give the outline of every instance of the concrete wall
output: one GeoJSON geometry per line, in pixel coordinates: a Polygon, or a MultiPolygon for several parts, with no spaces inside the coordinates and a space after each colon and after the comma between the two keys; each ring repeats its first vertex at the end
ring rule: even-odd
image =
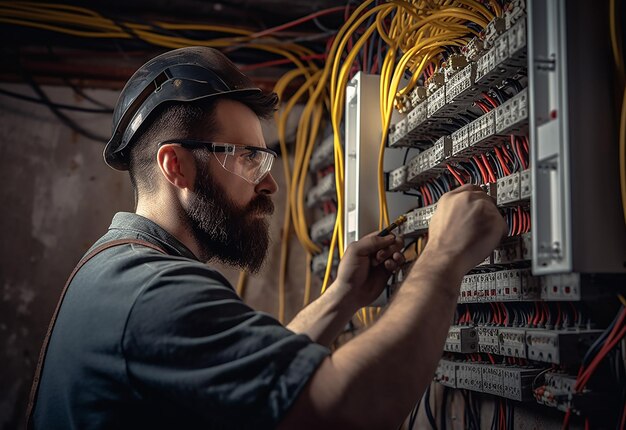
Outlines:
{"type": "MultiPolygon", "coordinates": [[[[60,123],[47,107],[0,95],[0,171],[3,179],[0,191],[0,289],[0,388],[0,429],[22,428],[27,399],[42,340],[64,283],[75,264],[94,241],[106,231],[115,211],[133,211],[133,197],[127,174],[111,170],[102,161],[103,144],[84,138],[60,123]]],[[[285,194],[279,193],[275,198],[276,210],[271,227],[273,242],[265,269],[247,283],[245,298],[255,308],[276,314],[278,307],[278,289],[276,275],[279,269],[280,233],[285,194]]],[[[305,268],[304,255],[296,242],[292,241],[291,271],[288,278],[287,317],[297,313],[302,299],[302,281],[305,268]]],[[[67,113],[84,127],[102,136],[110,135],[110,115],[67,113]]],[[[87,101],[78,99],[69,88],[44,88],[51,99],[56,102],[92,107],[87,101]]],[[[113,107],[117,98],[117,91],[98,90],[87,92],[95,98],[113,107]]],[[[277,162],[273,171],[281,189],[285,190],[282,163],[277,162]]],[[[28,95],[33,95],[29,88],[21,85],[1,85],[6,89],[28,95]]],[[[224,273],[235,286],[237,281],[238,271],[225,269],[224,273]]],[[[267,129],[268,140],[274,139],[271,127],[267,129]]]]}

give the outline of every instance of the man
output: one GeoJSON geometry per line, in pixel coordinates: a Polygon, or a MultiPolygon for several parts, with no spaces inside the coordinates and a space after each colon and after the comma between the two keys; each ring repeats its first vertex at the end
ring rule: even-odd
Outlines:
{"type": "Polygon", "coordinates": [[[431,379],[452,317],[462,276],[495,247],[506,228],[493,202],[478,187],[464,186],[443,196],[431,223],[429,243],[383,317],[367,331],[332,354],[327,347],[358,308],[369,304],[382,290],[390,273],[403,263],[400,239],[370,235],[349,246],[339,267],[337,278],[326,294],[306,308],[285,328],[271,317],[245,306],[224,277],[203,263],[216,259],[255,272],[261,265],[268,246],[267,216],[274,211],[270,196],[278,190],[270,171],[275,154],[265,146],[259,120],[270,115],[277,102],[275,95],[264,95],[217,50],[195,47],[170,51],[146,63],[133,75],[122,92],[114,114],[113,136],[105,150],[105,161],[114,168],[129,171],[137,199],[136,213],[117,213],[108,232],[91,249],[82,266],[72,275],[47,343],[39,387],[35,386],[32,426],[43,429],[96,428],[396,428],[431,379]]]}

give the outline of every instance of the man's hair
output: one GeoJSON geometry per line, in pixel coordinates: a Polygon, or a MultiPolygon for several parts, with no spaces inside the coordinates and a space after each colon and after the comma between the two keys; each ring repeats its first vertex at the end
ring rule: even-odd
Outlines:
{"type": "Polygon", "coordinates": [[[240,102],[247,106],[261,119],[269,119],[277,107],[275,95],[271,93],[261,96],[248,97],[231,94],[209,98],[193,102],[178,103],[174,102],[165,104],[156,109],[140,127],[130,144],[129,165],[129,172],[137,203],[139,195],[150,195],[156,191],[157,175],[156,155],[159,143],[167,140],[178,139],[200,138],[199,134],[202,132],[202,137],[210,136],[220,129],[215,119],[215,113],[218,101],[226,98],[240,102]]]}

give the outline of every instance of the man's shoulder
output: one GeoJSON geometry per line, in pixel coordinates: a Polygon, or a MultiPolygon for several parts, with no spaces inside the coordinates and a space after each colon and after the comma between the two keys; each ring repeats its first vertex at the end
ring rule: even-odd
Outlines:
{"type": "Polygon", "coordinates": [[[115,243],[112,247],[103,250],[89,260],[81,270],[77,276],[82,275],[92,279],[99,278],[115,284],[132,284],[136,286],[162,285],[168,282],[174,282],[178,284],[201,284],[207,287],[220,287],[234,290],[231,284],[220,272],[199,261],[179,255],[172,255],[166,247],[145,235],[139,233],[135,235],[124,237],[118,237],[111,235],[105,235],[93,245],[86,255],[108,244],[115,243]]]}

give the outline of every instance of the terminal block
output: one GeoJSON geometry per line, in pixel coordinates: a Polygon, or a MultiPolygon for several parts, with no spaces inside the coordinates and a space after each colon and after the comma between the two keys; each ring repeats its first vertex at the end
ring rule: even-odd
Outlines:
{"type": "Polygon", "coordinates": [[[460,293],[458,303],[469,303],[474,302],[474,297],[476,290],[476,284],[473,275],[468,275],[463,278],[460,288],[460,293]]]}
{"type": "Polygon", "coordinates": [[[415,87],[410,93],[409,96],[410,102],[412,107],[416,107],[419,104],[427,99],[427,92],[426,87],[421,86],[417,86],[419,87],[415,87]]]}
{"type": "Polygon", "coordinates": [[[407,174],[409,166],[408,165],[404,165],[400,167],[389,172],[388,183],[388,191],[404,191],[410,189],[411,185],[407,183],[407,174]]]}
{"type": "Polygon", "coordinates": [[[462,159],[471,152],[466,149],[469,147],[469,140],[468,136],[469,130],[469,125],[465,125],[452,133],[450,136],[452,148],[452,154],[451,152],[452,159],[462,159]]]}
{"type": "Polygon", "coordinates": [[[427,110],[428,118],[446,118],[447,114],[442,110],[446,104],[445,90],[445,84],[432,93],[428,98],[428,103],[427,110]]]}
{"type": "Polygon", "coordinates": [[[425,150],[409,161],[406,182],[415,185],[437,176],[440,172],[446,170],[445,161],[449,158],[451,151],[451,141],[449,137],[445,136],[438,139],[433,146],[425,150]]]}
{"type": "Polygon", "coordinates": [[[528,347],[528,358],[532,360],[563,365],[574,364],[579,363],[590,345],[602,334],[602,330],[578,330],[574,331],[552,330],[527,330],[526,335],[526,343],[528,347]]]}
{"type": "Polygon", "coordinates": [[[444,347],[445,351],[461,353],[472,353],[477,351],[477,335],[474,328],[465,326],[452,326],[449,330],[444,347]]]}
{"type": "Polygon", "coordinates": [[[509,29],[516,23],[526,17],[526,4],[525,0],[512,0],[506,7],[504,17],[506,24],[506,28],[509,29]]]}
{"type": "MultiPolygon", "coordinates": [[[[311,270],[313,275],[321,278],[324,274],[327,266],[329,253],[329,249],[325,247],[320,254],[313,256],[311,264],[311,270]]],[[[339,263],[339,258],[336,252],[333,261],[333,267],[336,268],[339,263]]]]}
{"type": "Polygon", "coordinates": [[[315,222],[311,227],[311,238],[314,242],[319,243],[325,243],[330,241],[334,228],[336,220],[336,214],[332,213],[315,222]]]}
{"type": "Polygon", "coordinates": [[[497,206],[506,206],[519,204],[520,198],[520,176],[518,171],[512,174],[498,179],[497,182],[497,206]]]}
{"type": "Polygon", "coordinates": [[[458,104],[464,106],[468,106],[472,104],[480,94],[481,88],[475,84],[476,72],[476,63],[473,62],[468,64],[458,72],[450,77],[446,83],[446,102],[449,104],[458,104]]]}
{"type": "Polygon", "coordinates": [[[459,363],[456,374],[456,384],[458,389],[467,389],[480,392],[483,392],[482,371],[482,365],[474,363],[459,363]]]}
{"type": "Polygon", "coordinates": [[[395,147],[408,146],[410,141],[407,138],[407,124],[408,120],[405,118],[396,123],[391,125],[389,129],[388,138],[388,147],[395,147]]]}
{"type": "Polygon", "coordinates": [[[507,31],[508,47],[509,54],[508,63],[515,66],[526,67],[527,63],[527,34],[526,21],[525,19],[521,19],[507,31]]]}
{"type": "Polygon", "coordinates": [[[306,205],[310,208],[323,201],[330,199],[334,197],[336,192],[335,174],[328,174],[319,180],[315,186],[311,188],[307,195],[306,200],[306,205]]]}
{"type": "Polygon", "coordinates": [[[527,358],[526,338],[525,340],[526,330],[514,328],[501,328],[499,331],[500,355],[521,358],[527,358]]]}
{"type": "Polygon", "coordinates": [[[500,354],[499,330],[497,327],[487,326],[477,326],[476,331],[478,339],[478,352],[496,354],[500,354]]]}
{"type": "Polygon", "coordinates": [[[497,144],[505,142],[509,137],[496,135],[495,128],[495,111],[491,111],[486,113],[469,124],[468,133],[469,146],[480,148],[490,148],[497,144]]]}
{"type": "Polygon", "coordinates": [[[491,43],[485,43],[485,47],[489,49],[481,57],[477,59],[476,83],[483,86],[492,86],[499,81],[516,76],[521,68],[526,67],[526,29],[525,24],[518,23],[510,29],[498,37],[491,43]]]}
{"type": "Polygon", "coordinates": [[[568,274],[546,275],[542,278],[542,288],[541,295],[543,300],[560,301],[577,301],[581,300],[582,293],[581,282],[581,275],[576,273],[570,273],[568,274]]]}
{"type": "Polygon", "coordinates": [[[466,45],[461,48],[461,52],[464,54],[468,61],[475,62],[483,55],[485,51],[485,47],[482,39],[477,37],[473,37],[466,45]]]}
{"type": "Polygon", "coordinates": [[[411,211],[407,214],[407,221],[403,230],[403,234],[408,237],[413,237],[425,233],[428,229],[430,221],[436,209],[436,204],[420,208],[411,211]]]}
{"type": "Polygon", "coordinates": [[[532,382],[537,376],[542,369],[529,368],[525,367],[510,367],[508,366],[503,369],[503,397],[518,401],[527,401],[532,399],[532,382]]]}
{"type": "Polygon", "coordinates": [[[503,104],[497,107],[495,111],[495,133],[500,134],[528,135],[528,90],[524,89],[503,104]]]}
{"type": "Polygon", "coordinates": [[[541,295],[541,289],[540,278],[534,277],[529,269],[509,269],[511,270],[488,271],[466,275],[462,281],[458,303],[508,302],[521,301],[531,301],[540,299],[541,295]]]}
{"type": "Polygon", "coordinates": [[[524,260],[521,247],[521,242],[519,238],[515,237],[508,239],[495,248],[493,252],[493,264],[498,265],[503,265],[516,263],[524,260]]]}
{"type": "Polygon", "coordinates": [[[497,17],[488,23],[487,27],[483,31],[483,42],[485,47],[489,48],[495,45],[500,36],[506,29],[506,22],[504,18],[497,17]]]}
{"type": "Polygon", "coordinates": [[[312,154],[309,166],[310,171],[314,172],[334,164],[334,140],[333,135],[325,137],[320,145],[316,148],[312,154]]]}
{"type": "Polygon", "coordinates": [[[482,382],[483,386],[482,392],[502,397],[504,394],[504,388],[503,390],[504,383],[503,379],[504,369],[502,366],[492,365],[481,365],[482,378],[482,382]]]}
{"type": "Polygon", "coordinates": [[[458,366],[458,363],[453,361],[442,359],[439,363],[436,370],[435,377],[435,381],[445,386],[453,388],[457,388],[456,381],[456,374],[458,366]]]}
{"type": "Polygon", "coordinates": [[[531,181],[531,173],[529,169],[520,172],[520,200],[530,200],[532,192],[531,181]]]}
{"type": "Polygon", "coordinates": [[[496,272],[496,300],[505,302],[508,301],[523,301],[536,300],[540,298],[540,288],[537,278],[533,277],[530,269],[515,269],[496,272]]]}
{"type": "Polygon", "coordinates": [[[413,141],[418,141],[422,140],[429,141],[432,136],[428,131],[429,127],[425,124],[428,118],[428,101],[425,100],[414,107],[407,115],[407,136],[413,141]]]}

